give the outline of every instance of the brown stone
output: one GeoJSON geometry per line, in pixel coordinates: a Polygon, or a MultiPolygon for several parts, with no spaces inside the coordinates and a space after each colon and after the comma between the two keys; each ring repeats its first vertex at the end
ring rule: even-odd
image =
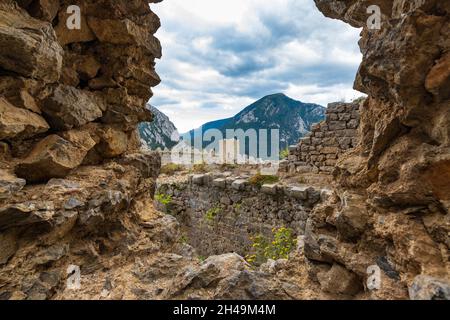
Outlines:
{"type": "Polygon", "coordinates": [[[8,262],[8,261],[15,253],[17,249],[17,235],[15,231],[9,232],[0,232],[0,243],[2,244],[0,247],[0,266],[8,262]]]}
{"type": "Polygon", "coordinates": [[[42,111],[50,123],[51,127],[59,130],[70,129],[74,127],[78,127],[95,120],[102,116],[102,111],[90,92],[79,90],[69,86],[60,85],[53,90],[52,94],[41,103],[41,107],[42,111]]]}
{"type": "Polygon", "coordinates": [[[350,295],[354,295],[362,290],[362,284],[356,275],[340,265],[334,263],[332,267],[328,272],[322,272],[317,275],[318,279],[323,290],[330,293],[350,295]]]}
{"type": "Polygon", "coordinates": [[[13,227],[28,225],[48,221],[53,217],[54,213],[54,204],[51,202],[33,201],[29,201],[16,204],[13,204],[0,207],[0,230],[4,230],[13,227]]]}
{"type": "Polygon", "coordinates": [[[89,18],[88,23],[90,27],[100,41],[115,44],[130,45],[136,45],[144,47],[150,51],[154,57],[159,58],[161,57],[161,46],[159,40],[152,35],[150,30],[144,27],[138,25],[129,19],[120,20],[89,18]]]}
{"type": "Polygon", "coordinates": [[[87,42],[92,41],[96,39],[95,35],[92,31],[87,22],[85,15],[83,14],[84,10],[84,6],[81,6],[81,22],[80,29],[67,29],[67,20],[72,15],[67,13],[67,6],[63,6],[60,10],[58,14],[59,22],[55,29],[56,35],[61,47],[71,43],[80,42],[87,42]]]}
{"type": "Polygon", "coordinates": [[[441,58],[431,70],[428,74],[425,82],[425,86],[427,90],[442,100],[450,98],[450,52],[441,58]]]}
{"type": "Polygon", "coordinates": [[[22,6],[27,10],[29,14],[35,18],[41,19],[50,22],[55,18],[58,12],[59,6],[59,0],[37,0],[33,1],[21,0],[18,4],[22,6]]]}
{"type": "Polygon", "coordinates": [[[49,128],[47,122],[39,115],[24,109],[14,107],[5,98],[0,98],[0,140],[4,139],[19,138],[28,138],[40,133],[46,132],[49,128]]]}
{"type": "Polygon", "coordinates": [[[83,80],[87,80],[95,78],[98,72],[101,67],[101,64],[92,56],[83,56],[77,64],[77,70],[83,80]]]}
{"type": "Polygon", "coordinates": [[[63,51],[57,41],[53,30],[51,24],[34,19],[29,16],[21,9],[15,8],[11,5],[5,4],[0,4],[0,67],[6,70],[11,71],[24,76],[43,80],[48,83],[56,82],[59,78],[61,72],[63,51]]]}
{"type": "Polygon", "coordinates": [[[126,152],[128,147],[128,137],[127,133],[115,128],[111,127],[107,127],[103,129],[101,135],[100,133],[101,140],[99,144],[96,149],[103,157],[110,158],[116,157],[126,152]]]}
{"type": "Polygon", "coordinates": [[[66,140],[56,135],[50,135],[45,138],[36,145],[28,156],[17,165],[15,169],[16,175],[27,180],[29,182],[39,182],[46,181],[52,178],[64,178],[73,169],[80,165],[86,155],[88,150],[81,148],[73,143],[66,140]]]}

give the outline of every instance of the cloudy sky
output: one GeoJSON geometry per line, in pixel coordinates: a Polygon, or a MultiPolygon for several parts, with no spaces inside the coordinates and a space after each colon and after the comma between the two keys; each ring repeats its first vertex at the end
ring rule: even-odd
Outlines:
{"type": "Polygon", "coordinates": [[[266,95],[281,92],[295,99],[325,105],[330,102],[344,100],[348,101],[362,95],[351,88],[361,57],[357,43],[360,31],[339,21],[326,18],[318,11],[313,0],[168,0],[151,6],[161,19],[163,25],[157,34],[163,45],[163,58],[157,61],[157,71],[163,82],[154,89],[154,96],[150,102],[169,116],[181,133],[209,121],[232,116],[251,103],[266,95]]]}

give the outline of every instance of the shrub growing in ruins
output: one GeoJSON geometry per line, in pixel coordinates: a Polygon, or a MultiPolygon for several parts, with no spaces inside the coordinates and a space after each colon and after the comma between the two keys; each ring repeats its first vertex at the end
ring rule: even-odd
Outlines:
{"type": "Polygon", "coordinates": [[[289,149],[287,148],[280,151],[280,160],[283,160],[288,158],[289,154],[289,149]]]}
{"type": "Polygon", "coordinates": [[[273,229],[274,234],[274,238],[272,242],[267,249],[267,257],[274,260],[283,259],[288,259],[290,253],[296,246],[297,241],[293,234],[293,230],[289,228],[282,227],[277,230],[273,229]]]}
{"type": "Polygon", "coordinates": [[[175,174],[177,172],[183,171],[184,169],[184,167],[178,164],[170,163],[171,164],[167,164],[161,167],[161,174],[165,174],[170,176],[175,174]]]}
{"type": "Polygon", "coordinates": [[[293,229],[282,227],[278,229],[272,229],[273,235],[272,241],[270,241],[261,235],[257,235],[252,238],[253,243],[252,246],[253,254],[247,255],[246,259],[251,265],[258,266],[264,263],[269,259],[275,260],[282,259],[288,259],[290,252],[297,246],[297,241],[293,234],[293,229]]]}
{"type": "Polygon", "coordinates": [[[249,181],[250,184],[260,187],[265,184],[271,184],[275,183],[279,181],[279,177],[271,175],[263,175],[259,173],[250,178],[249,181]]]}
{"type": "Polygon", "coordinates": [[[217,206],[210,208],[205,214],[205,219],[210,222],[214,221],[215,217],[223,210],[218,206],[217,206]]]}
{"type": "Polygon", "coordinates": [[[170,195],[159,193],[155,195],[155,200],[159,202],[160,203],[165,206],[169,205],[172,201],[172,196],[170,195]]]}
{"type": "Polygon", "coordinates": [[[195,164],[191,170],[191,172],[199,174],[208,172],[208,165],[205,163],[201,163],[199,164],[195,164]]]}

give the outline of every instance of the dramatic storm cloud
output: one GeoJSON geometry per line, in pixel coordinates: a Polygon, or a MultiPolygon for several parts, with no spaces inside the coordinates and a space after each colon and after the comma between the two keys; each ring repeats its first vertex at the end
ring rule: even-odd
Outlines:
{"type": "Polygon", "coordinates": [[[162,26],[157,35],[163,45],[163,59],[157,62],[157,70],[163,81],[156,89],[151,103],[169,116],[181,132],[197,127],[205,122],[234,115],[242,108],[265,95],[282,92],[297,100],[325,105],[331,101],[350,100],[361,95],[352,89],[354,77],[361,59],[358,47],[359,31],[339,21],[325,18],[315,6],[313,0],[168,0],[151,7],[161,18],[162,26]]]}

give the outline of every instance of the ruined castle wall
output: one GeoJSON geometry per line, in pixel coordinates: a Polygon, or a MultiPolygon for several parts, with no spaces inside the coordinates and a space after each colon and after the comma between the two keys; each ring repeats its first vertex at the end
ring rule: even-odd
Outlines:
{"type": "Polygon", "coordinates": [[[351,103],[335,103],[329,104],[326,113],[326,120],[320,123],[313,125],[310,134],[300,140],[299,144],[291,148],[287,164],[287,170],[292,173],[315,172],[332,173],[340,154],[356,146],[358,142],[359,112],[361,104],[361,99],[351,103]]]}
{"type": "Polygon", "coordinates": [[[260,234],[269,240],[273,235],[273,228],[287,227],[292,229],[297,236],[304,233],[305,223],[312,208],[327,195],[327,191],[304,187],[278,184],[258,186],[251,185],[248,181],[248,177],[235,177],[219,173],[211,173],[203,175],[194,175],[182,181],[171,181],[165,178],[163,183],[158,186],[157,194],[172,196],[169,205],[159,207],[176,217],[182,225],[186,239],[197,251],[200,255],[205,256],[234,252],[244,256],[249,253],[252,243],[252,237],[260,234]]]}

